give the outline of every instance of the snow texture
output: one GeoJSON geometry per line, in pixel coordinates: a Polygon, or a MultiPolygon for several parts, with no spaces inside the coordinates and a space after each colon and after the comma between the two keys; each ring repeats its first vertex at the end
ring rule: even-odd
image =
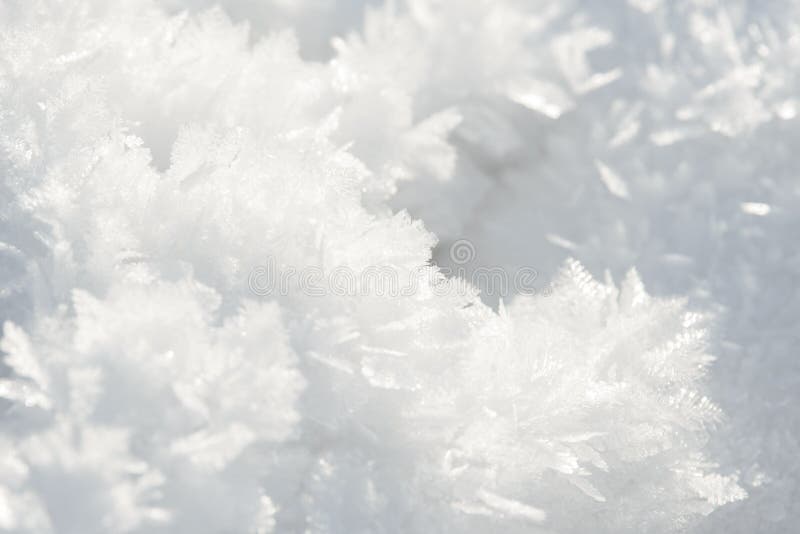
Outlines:
{"type": "Polygon", "coordinates": [[[800,146],[800,5],[790,0],[350,0],[0,0],[0,533],[178,533],[793,532],[800,528],[800,293],[800,191],[795,162],[800,146]],[[494,292],[485,268],[509,275],[527,271],[536,288],[511,283],[507,293],[494,292]],[[388,292],[368,281],[378,268],[394,276],[388,292]],[[335,283],[345,274],[356,282],[349,292],[335,283]],[[278,286],[262,286],[264,273],[282,280],[278,286]]]}

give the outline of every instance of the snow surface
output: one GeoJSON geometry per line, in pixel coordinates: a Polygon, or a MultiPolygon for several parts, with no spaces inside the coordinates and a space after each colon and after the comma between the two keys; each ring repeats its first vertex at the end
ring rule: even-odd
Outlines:
{"type": "Polygon", "coordinates": [[[0,351],[0,532],[28,533],[687,532],[794,532],[800,529],[800,211],[796,156],[800,149],[800,3],[785,0],[378,0],[0,0],[0,351]],[[375,285],[375,273],[391,275],[388,287],[375,285]]]}

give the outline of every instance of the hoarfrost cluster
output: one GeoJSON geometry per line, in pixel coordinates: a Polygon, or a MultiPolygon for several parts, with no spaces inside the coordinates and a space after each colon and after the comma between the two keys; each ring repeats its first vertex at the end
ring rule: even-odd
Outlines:
{"type": "Polygon", "coordinates": [[[800,313],[796,158],[799,128],[800,7],[791,1],[629,0],[390,0],[0,0],[0,351],[0,533],[700,532],[790,532],[800,524],[800,368],[795,354],[800,313]],[[314,269],[324,279],[339,268],[358,276],[374,268],[389,268],[406,292],[255,290],[252,273],[267,261],[276,274],[314,269]],[[470,276],[487,265],[511,273],[530,268],[539,290],[494,294],[470,276]],[[467,242],[469,258],[453,253],[467,242]]]}

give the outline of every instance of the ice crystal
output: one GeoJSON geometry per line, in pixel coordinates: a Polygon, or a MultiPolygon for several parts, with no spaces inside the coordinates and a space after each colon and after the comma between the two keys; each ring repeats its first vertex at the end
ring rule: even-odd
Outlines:
{"type": "Polygon", "coordinates": [[[797,40],[791,3],[619,1],[411,0],[388,2],[145,0],[11,0],[0,3],[0,318],[4,321],[0,375],[0,530],[7,532],[663,532],[771,526],[784,530],[797,521],[797,423],[792,413],[791,337],[797,258],[764,235],[789,235],[798,192],[787,174],[794,147],[797,40]],[[469,280],[481,262],[513,269],[535,266],[537,289],[497,296],[469,280]],[[446,254],[467,236],[472,247],[467,258],[446,254]],[[763,353],[780,376],[771,379],[756,359],[763,353]],[[375,272],[392,275],[390,287],[375,285],[375,272]],[[764,414],[775,415],[781,425],[765,430],[764,414]]]}

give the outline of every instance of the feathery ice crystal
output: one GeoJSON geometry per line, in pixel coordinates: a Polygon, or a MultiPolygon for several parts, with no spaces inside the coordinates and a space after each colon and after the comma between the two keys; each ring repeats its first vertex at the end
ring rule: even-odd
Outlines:
{"type": "MultiPolygon", "coordinates": [[[[554,120],[618,74],[589,72],[587,54],[608,40],[602,32],[582,28],[540,57],[534,45],[558,10],[534,12],[549,3],[415,0],[367,10],[362,31],[335,38],[333,57],[325,62],[304,60],[294,33],[263,22],[273,16],[303,33],[323,31],[298,19],[316,3],[264,2],[256,33],[203,2],[11,0],[0,4],[0,96],[2,316],[0,531],[40,533],[145,532],[586,532],[682,531],[722,505],[745,498],[735,475],[719,473],[703,450],[723,415],[704,393],[709,362],[706,316],[689,312],[684,301],[649,296],[634,270],[619,284],[597,281],[575,260],[568,260],[553,281],[551,295],[518,296],[495,311],[459,280],[446,277],[432,261],[437,234],[447,241],[458,235],[493,186],[492,169],[521,149],[509,119],[516,105],[554,120]],[[351,269],[390,266],[404,279],[426,271],[426,282],[411,295],[310,295],[296,289],[260,299],[248,289],[248,275],[267,257],[283,268],[351,269]],[[569,63],[566,89],[551,81],[548,53],[569,63]]],[[[731,132],[740,126],[726,118],[707,117],[731,132]]],[[[223,7],[243,14],[248,2],[223,2],[223,7]]],[[[624,197],[626,190],[611,178],[608,186],[624,197]]]]}

